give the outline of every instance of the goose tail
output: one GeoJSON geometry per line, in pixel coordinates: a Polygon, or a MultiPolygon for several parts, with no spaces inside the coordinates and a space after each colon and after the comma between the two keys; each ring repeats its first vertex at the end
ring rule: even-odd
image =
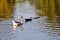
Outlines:
{"type": "Polygon", "coordinates": [[[13,19],[13,25],[17,25],[17,24],[13,19]]]}

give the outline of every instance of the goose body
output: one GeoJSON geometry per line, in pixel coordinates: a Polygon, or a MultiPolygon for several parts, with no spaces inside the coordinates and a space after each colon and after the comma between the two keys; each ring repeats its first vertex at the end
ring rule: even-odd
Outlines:
{"type": "Polygon", "coordinates": [[[25,23],[33,20],[31,19],[25,19],[25,23]]]}
{"type": "Polygon", "coordinates": [[[18,26],[23,24],[20,22],[16,22],[18,21],[13,20],[13,25],[18,26]]]}

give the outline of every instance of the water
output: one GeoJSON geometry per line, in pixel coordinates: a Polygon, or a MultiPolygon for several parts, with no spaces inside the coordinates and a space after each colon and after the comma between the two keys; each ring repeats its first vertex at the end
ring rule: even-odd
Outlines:
{"type": "MultiPolygon", "coordinates": [[[[26,3],[17,3],[15,7],[16,7],[16,10],[14,12],[14,18],[10,20],[5,20],[1,22],[0,23],[0,40],[60,40],[60,35],[59,31],[60,33],[60,28],[59,21],[57,21],[55,22],[55,26],[54,27],[54,23],[50,21],[47,21],[48,18],[45,18],[44,16],[38,19],[33,19],[32,21],[22,24],[24,25],[18,26],[14,26],[12,25],[12,21],[13,19],[19,21],[19,18],[21,15],[25,18],[29,18],[30,16],[35,17],[37,16],[35,10],[34,6],[30,5],[29,2],[24,2],[26,3]]],[[[59,19],[59,17],[56,17],[56,20],[60,20],[59,19]]]]}

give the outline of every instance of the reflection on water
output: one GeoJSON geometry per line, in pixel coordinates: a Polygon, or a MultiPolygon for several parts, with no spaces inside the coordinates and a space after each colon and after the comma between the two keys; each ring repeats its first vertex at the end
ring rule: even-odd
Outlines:
{"type": "Polygon", "coordinates": [[[55,26],[53,30],[53,37],[54,35],[56,39],[59,40],[60,40],[59,36],[60,38],[60,16],[56,16],[56,22],[55,26]]]}
{"type": "Polygon", "coordinates": [[[20,27],[20,31],[24,30],[22,29],[22,25],[18,26],[14,26],[13,24],[13,29],[11,30],[16,30],[16,28],[20,27]]]}
{"type": "MultiPolygon", "coordinates": [[[[39,19],[34,19],[30,22],[25,23],[22,25],[21,26],[14,26],[12,25],[12,20],[4,20],[4,21],[0,22],[0,40],[60,40],[60,16],[58,16],[55,18],[55,22],[52,22],[48,20],[48,18],[44,16],[40,17],[39,19]]],[[[31,10],[30,7],[27,6],[27,10],[24,3],[24,5],[23,4],[21,5],[19,3],[16,8],[18,9],[14,11],[18,11],[17,13],[14,14],[14,16],[16,19],[19,18],[19,15],[23,15],[25,17],[26,15],[29,15],[26,18],[30,16],[37,16],[35,15],[35,9],[33,7],[31,7],[31,10]],[[25,11],[22,12],[19,11],[20,10],[22,11],[24,9],[25,11]],[[19,9],[19,7],[23,7],[19,9]],[[29,12],[31,12],[32,13],[32,15],[29,12]],[[24,14],[21,14],[21,13],[24,13],[24,14]],[[20,12],[19,14],[18,12],[20,12]],[[16,16],[16,14],[18,15],[16,16]],[[27,12],[28,9],[28,12],[27,12]],[[32,10],[32,11],[29,11],[32,10]],[[24,6],[24,7],[23,6],[24,6]],[[33,8],[33,9],[32,8],[33,8]],[[25,13],[24,13],[25,12],[25,13]]],[[[28,5],[32,6],[29,3],[28,5]]]]}
{"type": "Polygon", "coordinates": [[[59,36],[60,38],[60,24],[59,19],[60,21],[60,16],[56,16],[55,18],[55,22],[47,21],[46,26],[45,27],[49,30],[50,28],[51,32],[46,31],[49,33],[51,33],[50,36],[51,34],[53,39],[54,38],[56,40],[60,40],[59,36]]]}

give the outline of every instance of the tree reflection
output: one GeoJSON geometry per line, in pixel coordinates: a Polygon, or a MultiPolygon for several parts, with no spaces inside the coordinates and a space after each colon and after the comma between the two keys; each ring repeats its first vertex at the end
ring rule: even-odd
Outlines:
{"type": "MultiPolygon", "coordinates": [[[[35,5],[38,10],[42,9],[44,13],[43,17],[44,15],[47,16],[48,16],[47,21],[47,26],[45,26],[50,28],[55,32],[52,32],[56,34],[58,32],[56,31],[60,32],[57,30],[60,30],[60,10],[59,12],[60,8],[60,1],[59,3],[60,0],[36,0],[35,4],[36,3],[35,5]]],[[[40,15],[42,14],[37,14],[40,15]]]]}
{"type": "Polygon", "coordinates": [[[0,21],[5,20],[3,19],[8,19],[13,17],[13,11],[14,1],[12,0],[13,1],[9,0],[3,0],[5,1],[1,0],[0,5],[0,15],[1,13],[0,17],[0,21]]]}

